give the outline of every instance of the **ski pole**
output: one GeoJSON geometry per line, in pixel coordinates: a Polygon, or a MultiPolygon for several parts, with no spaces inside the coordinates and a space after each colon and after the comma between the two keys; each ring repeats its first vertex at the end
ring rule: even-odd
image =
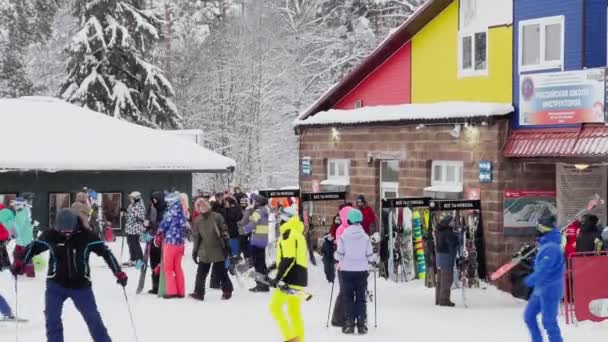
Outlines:
{"type": "Polygon", "coordinates": [[[376,329],[378,327],[377,322],[377,304],[378,300],[377,295],[377,280],[376,282],[377,276],[377,270],[375,266],[374,269],[374,300],[375,298],[374,305],[374,325],[376,329]]]}
{"type": "Polygon", "coordinates": [[[332,282],[330,298],[328,310],[327,320],[326,324],[326,328],[329,328],[330,319],[332,303],[333,299],[334,289],[336,279],[334,277],[334,279],[332,282]]]}
{"type": "Polygon", "coordinates": [[[133,316],[126,291],[126,290],[123,286],[123,292],[127,307],[133,333],[135,342],[139,342],[138,336],[134,320],[133,316]]]}
{"type": "Polygon", "coordinates": [[[15,277],[14,289],[15,293],[15,313],[16,321],[15,319],[16,333],[16,342],[19,342],[19,302],[18,297],[19,299],[18,290],[18,277],[16,274],[15,277]]]}

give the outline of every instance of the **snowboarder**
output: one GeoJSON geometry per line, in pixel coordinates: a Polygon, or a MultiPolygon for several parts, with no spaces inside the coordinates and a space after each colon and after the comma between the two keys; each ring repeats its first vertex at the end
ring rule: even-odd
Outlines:
{"type": "MultiPolygon", "coordinates": [[[[167,208],[164,191],[156,191],[151,194],[150,201],[147,224],[146,236],[153,238],[157,234],[158,228],[163,218],[167,208]]],[[[150,265],[152,281],[152,289],[148,292],[151,294],[157,294],[158,292],[160,277],[159,273],[155,272],[154,271],[161,262],[161,248],[153,243],[150,243],[149,265],[150,265]]]]}
{"type": "MultiPolygon", "coordinates": [[[[255,204],[255,211],[250,217],[249,222],[244,228],[245,233],[251,233],[252,235],[250,241],[250,250],[256,272],[260,274],[267,274],[266,259],[266,248],[268,244],[269,222],[270,211],[268,207],[268,200],[264,197],[258,194],[255,204]]],[[[269,286],[258,281],[256,286],[249,290],[253,292],[269,292],[269,286]]]]}
{"type": "Polygon", "coordinates": [[[130,261],[123,265],[132,267],[135,266],[143,260],[143,253],[140,242],[141,235],[145,232],[146,229],[144,225],[146,210],[142,200],[141,193],[137,191],[133,191],[129,196],[130,205],[127,207],[126,216],[125,230],[127,237],[127,243],[130,256],[130,261]]]}
{"type": "MultiPolygon", "coordinates": [[[[345,319],[344,296],[342,289],[342,279],[338,275],[338,280],[339,288],[335,303],[331,321],[332,326],[337,327],[343,327],[345,319]]],[[[336,231],[336,237],[335,241],[336,245],[336,250],[341,237],[346,229],[348,228],[348,213],[354,208],[347,206],[340,210],[339,215],[341,224],[336,231]]],[[[340,265],[338,262],[338,272],[340,269],[340,265]]]]}
{"type": "Polygon", "coordinates": [[[72,204],[71,208],[77,211],[83,224],[85,228],[90,230],[91,228],[89,224],[91,216],[91,206],[88,200],[88,196],[86,192],[78,192],[76,196],[76,201],[72,204]]]}
{"type": "Polygon", "coordinates": [[[435,301],[435,305],[453,307],[456,305],[450,299],[453,278],[455,261],[459,243],[459,237],[454,231],[454,217],[447,215],[441,219],[436,228],[435,238],[436,240],[436,255],[437,277],[437,281],[435,301]]]}
{"type": "Polygon", "coordinates": [[[368,204],[363,194],[356,197],[356,206],[358,210],[360,210],[363,216],[363,220],[361,224],[368,236],[375,232],[375,228],[377,217],[374,211],[368,204]]]}
{"type": "Polygon", "coordinates": [[[561,232],[556,226],[557,221],[554,215],[546,214],[538,221],[537,230],[539,247],[537,255],[533,265],[534,269],[533,273],[526,277],[524,281],[527,286],[534,289],[525,310],[524,317],[533,342],[543,342],[537,319],[538,314],[542,314],[542,322],[550,342],[563,342],[557,319],[558,310],[564,289],[564,257],[561,247],[561,232]]]}
{"type": "Polygon", "coordinates": [[[62,318],[63,303],[70,298],[85,320],[92,338],[96,342],[106,342],[111,341],[98,309],[92,287],[88,261],[91,252],[103,257],[105,261],[117,279],[117,283],[125,287],[128,279],[126,274],[122,272],[116,259],[108,248],[98,236],[84,228],[84,223],[79,217],[79,213],[71,209],[61,209],[57,215],[54,230],[45,231],[39,238],[28,245],[24,255],[20,255],[14,262],[11,270],[13,274],[17,274],[23,270],[24,264],[29,262],[33,256],[37,255],[49,250],[50,254],[45,301],[46,333],[48,342],[64,342],[62,318]]]}
{"type": "Polygon", "coordinates": [[[369,264],[377,262],[377,258],[373,251],[371,240],[361,225],[364,219],[363,214],[357,209],[353,209],[348,212],[347,218],[349,226],[341,236],[338,242],[338,248],[335,254],[336,260],[340,261],[340,273],[339,275],[342,279],[341,283],[345,310],[345,322],[342,329],[343,334],[353,334],[355,330],[355,323],[359,334],[366,334],[368,330],[367,325],[366,295],[367,287],[367,280],[369,273],[369,264]]]}
{"type": "Polygon", "coordinates": [[[232,298],[233,286],[225,266],[225,261],[228,256],[228,230],[223,217],[219,214],[212,211],[209,202],[203,199],[198,199],[195,205],[200,214],[193,223],[193,246],[192,257],[194,261],[198,266],[194,292],[189,296],[198,300],[204,300],[205,292],[205,282],[210,271],[215,274],[215,277],[218,281],[223,292],[222,299],[227,300],[232,298]]]}
{"type": "Polygon", "coordinates": [[[164,298],[168,299],[185,297],[185,282],[182,261],[185,249],[185,240],[187,221],[180,199],[180,192],[173,192],[165,197],[168,208],[160,225],[154,243],[158,246],[162,245],[162,259],[163,269],[166,279],[166,293],[164,298]]]}
{"type": "Polygon", "coordinates": [[[598,227],[599,218],[595,215],[590,214],[583,216],[581,228],[579,232],[578,236],[576,240],[576,252],[592,252],[596,251],[598,243],[601,247],[601,231],[598,227]]]}
{"type": "MultiPolygon", "coordinates": [[[[280,229],[280,236],[277,249],[276,264],[269,268],[277,270],[277,275],[268,282],[273,287],[284,285],[295,290],[302,291],[308,284],[308,276],[307,272],[308,260],[308,254],[306,242],[304,235],[304,226],[298,217],[296,208],[290,207],[284,209],[279,217],[282,222],[280,229]]],[[[304,324],[301,309],[301,298],[295,295],[288,294],[283,290],[275,288],[270,303],[270,310],[279,327],[283,341],[304,342],[304,324]],[[287,317],[283,308],[286,307],[287,317]]]]}
{"type": "MultiPolygon", "coordinates": [[[[15,216],[15,220],[14,225],[16,233],[16,240],[15,238],[16,245],[14,251],[14,256],[18,255],[24,251],[26,246],[28,246],[33,240],[33,228],[30,208],[29,208],[26,200],[20,197],[19,197],[14,200],[15,216]]],[[[30,260],[25,266],[23,271],[27,276],[31,278],[35,277],[34,263],[30,260]]]]}

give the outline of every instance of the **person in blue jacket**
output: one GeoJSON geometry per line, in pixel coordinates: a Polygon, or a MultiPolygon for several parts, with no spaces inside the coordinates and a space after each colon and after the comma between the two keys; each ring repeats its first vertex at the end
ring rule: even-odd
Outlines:
{"type": "Polygon", "coordinates": [[[539,250],[534,262],[534,272],[526,277],[524,281],[527,286],[534,289],[523,314],[533,342],[542,342],[543,338],[538,324],[537,315],[542,314],[542,323],[550,342],[563,342],[557,319],[559,306],[564,290],[564,273],[565,269],[563,253],[561,247],[561,233],[556,227],[556,219],[554,215],[544,215],[539,221],[537,227],[539,250]]]}

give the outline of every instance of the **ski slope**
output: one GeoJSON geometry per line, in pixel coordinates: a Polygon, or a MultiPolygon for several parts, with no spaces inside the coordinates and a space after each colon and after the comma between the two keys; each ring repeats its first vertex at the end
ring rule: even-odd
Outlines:
{"type": "MultiPolygon", "coordinates": [[[[509,342],[529,340],[522,318],[525,303],[493,288],[468,291],[469,308],[463,308],[459,290],[454,292],[452,298],[457,304],[456,308],[441,308],[434,305],[434,290],[424,288],[420,281],[397,284],[378,279],[378,328],[374,329],[373,305],[368,305],[370,333],[363,337],[344,337],[338,329],[325,327],[331,285],[325,281],[322,266],[310,267],[310,290],[316,297],[303,305],[307,335],[305,340],[317,342],[342,341],[373,341],[380,342],[421,340],[427,342],[463,341],[472,342],[476,341],[509,342]]],[[[127,291],[135,319],[140,342],[214,341],[282,341],[268,310],[269,294],[254,294],[247,291],[248,285],[241,288],[235,281],[235,292],[232,300],[225,302],[220,300],[221,293],[216,290],[209,290],[204,303],[189,299],[165,300],[147,294],[135,295],[137,271],[129,269],[130,282],[127,291]]],[[[92,256],[91,261],[95,292],[100,310],[114,342],[135,342],[123,293],[100,258],[92,256]]],[[[29,323],[19,325],[19,342],[45,342],[44,307],[44,276],[33,279],[20,279],[19,284],[19,316],[30,319],[29,323]]],[[[608,340],[608,323],[594,324],[582,323],[577,326],[565,326],[563,316],[561,322],[565,341],[604,342],[608,340]]],[[[91,340],[84,322],[69,300],[64,307],[65,342],[83,342],[91,340]]],[[[13,277],[6,271],[0,274],[0,291],[14,307],[13,277]]],[[[12,323],[0,323],[0,342],[16,341],[16,325],[12,323]]],[[[193,287],[196,268],[187,251],[184,261],[188,291],[193,287]]],[[[115,242],[112,247],[118,257],[121,244],[115,242]]],[[[370,287],[374,283],[370,276],[370,287]]]]}

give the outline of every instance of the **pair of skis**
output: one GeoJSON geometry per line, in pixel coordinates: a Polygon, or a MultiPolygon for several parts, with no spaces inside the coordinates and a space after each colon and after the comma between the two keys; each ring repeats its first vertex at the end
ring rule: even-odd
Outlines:
{"type": "MultiPolygon", "coordinates": [[[[509,262],[501,267],[493,273],[491,274],[490,278],[492,281],[496,281],[506,274],[512,270],[519,264],[526,259],[531,255],[537,252],[538,248],[539,247],[535,247],[528,252],[523,255],[515,257],[509,262]]],[[[595,194],[594,198],[590,200],[585,208],[576,213],[573,218],[568,221],[560,230],[562,234],[570,224],[579,219],[584,215],[599,205],[605,203],[598,194],[595,194]]]]}

